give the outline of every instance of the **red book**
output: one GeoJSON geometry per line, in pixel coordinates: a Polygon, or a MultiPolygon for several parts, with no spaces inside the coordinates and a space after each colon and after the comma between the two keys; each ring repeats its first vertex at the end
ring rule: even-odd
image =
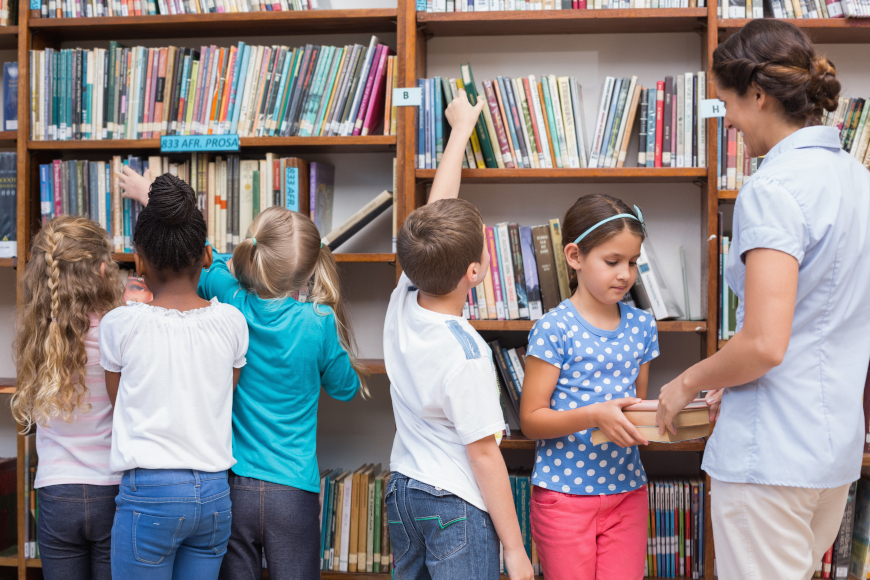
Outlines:
{"type": "Polygon", "coordinates": [[[692,576],[692,554],[693,522],[692,501],[690,485],[687,484],[688,488],[685,493],[685,525],[684,529],[685,535],[685,571],[684,575],[692,576]]]}
{"type": "Polygon", "coordinates": [[[361,135],[363,124],[365,117],[365,113],[372,98],[372,92],[377,71],[377,66],[380,66],[382,57],[387,49],[385,45],[378,45],[375,52],[366,82],[356,119],[353,126],[352,135],[357,136],[361,135]]]}
{"type": "Polygon", "coordinates": [[[153,129],[155,136],[162,134],[162,123],[166,90],[166,76],[167,68],[168,48],[161,48],[160,53],[158,67],[158,76],[157,80],[153,124],[153,129]]]}
{"type": "Polygon", "coordinates": [[[386,89],[388,62],[391,50],[389,47],[384,47],[380,55],[371,95],[364,119],[360,134],[364,136],[372,134],[377,127],[382,109],[386,89]]]}
{"type": "Polygon", "coordinates": [[[748,181],[751,176],[751,158],[746,153],[746,148],[744,144],[743,167],[743,182],[744,184],[748,181]]]}
{"type": "Polygon", "coordinates": [[[727,188],[732,189],[736,188],[736,167],[737,145],[737,131],[735,127],[728,130],[728,140],[726,166],[727,188]]]}
{"type": "Polygon", "coordinates": [[[539,155],[541,165],[543,168],[543,160],[545,156],[541,138],[539,132],[538,125],[536,121],[534,102],[532,95],[530,84],[528,78],[522,78],[524,90],[525,90],[530,119],[532,120],[531,124],[533,129],[533,136],[535,140],[535,144],[539,155]]]}
{"type": "Polygon", "coordinates": [[[823,579],[831,579],[831,571],[833,556],[833,544],[824,555],[822,563],[823,563],[822,574],[823,579]]]}
{"type": "Polygon", "coordinates": [[[662,167],[663,130],[664,118],[664,103],[665,85],[664,81],[658,81],[656,87],[656,131],[655,154],[655,167],[662,167]]]}
{"type": "Polygon", "coordinates": [[[826,7],[830,18],[844,18],[844,14],[842,8],[840,0],[826,0],[826,7]]]}
{"type": "Polygon", "coordinates": [[[497,98],[491,80],[484,80],[483,83],[485,97],[489,108],[495,130],[498,143],[504,162],[505,168],[516,168],[512,159],[511,152],[507,139],[507,135],[504,126],[498,104],[497,98]]]}
{"type": "MultiPolygon", "coordinates": [[[[586,0],[572,0],[572,9],[581,9],[581,4],[585,4],[586,0]]],[[[585,8],[585,6],[582,7],[585,8]]]]}
{"type": "Polygon", "coordinates": [[[487,248],[490,255],[491,273],[496,304],[497,316],[499,320],[503,320],[507,318],[505,314],[506,306],[502,290],[499,266],[498,265],[498,254],[496,249],[496,245],[494,231],[492,227],[486,227],[486,238],[487,248]]]}
{"type": "Polygon", "coordinates": [[[63,215],[63,201],[61,193],[62,189],[61,182],[61,175],[62,161],[58,159],[52,161],[53,179],[54,205],[54,215],[57,216],[63,215]]]}

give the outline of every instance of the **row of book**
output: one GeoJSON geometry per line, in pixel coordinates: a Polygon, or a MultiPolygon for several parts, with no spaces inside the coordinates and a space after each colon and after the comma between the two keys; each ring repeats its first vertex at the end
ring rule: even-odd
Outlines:
{"type": "Polygon", "coordinates": [[[40,0],[39,11],[33,10],[31,18],[67,18],[160,15],[255,12],[264,11],[318,10],[318,0],[218,0],[40,0]]]}
{"type": "Polygon", "coordinates": [[[18,0],[0,0],[0,26],[18,26],[18,0]]]}
{"type": "Polygon", "coordinates": [[[24,487],[23,491],[24,497],[24,557],[30,559],[39,557],[39,549],[37,536],[38,500],[39,490],[34,487],[38,462],[35,431],[24,437],[24,487]]]}
{"type": "Polygon", "coordinates": [[[417,0],[417,10],[429,12],[479,12],[502,11],[557,11],[566,10],[658,8],[685,8],[706,7],[705,0],[417,0]]]}
{"type": "Polygon", "coordinates": [[[705,482],[703,478],[652,480],[647,485],[649,502],[647,556],[644,576],[667,578],[703,578],[705,574],[705,482]]]}
{"type": "Polygon", "coordinates": [[[390,477],[390,471],[381,471],[381,465],[367,464],[352,472],[341,468],[320,472],[320,483],[322,571],[390,573],[391,553],[387,513],[384,501],[386,490],[390,477]]]}
{"type": "Polygon", "coordinates": [[[718,16],[723,19],[766,18],[840,18],[844,16],[841,0],[730,0],[718,6],[718,16]]]}
{"type": "Polygon", "coordinates": [[[241,42],[233,47],[202,46],[200,50],[170,46],[165,48],[125,47],[112,41],[109,48],[31,51],[31,137],[35,140],[82,140],[155,138],[164,135],[315,136],[372,135],[391,115],[385,115],[387,85],[394,86],[398,70],[392,50],[373,36],[368,47],[357,44],[340,47],[312,45],[296,48],[281,46],[254,46],[241,42]]]}
{"type": "MultiPolygon", "coordinates": [[[[512,320],[519,319],[536,320],[570,297],[568,266],[562,250],[561,226],[558,219],[551,219],[548,224],[530,227],[511,223],[503,223],[485,228],[485,241],[490,257],[490,268],[483,282],[470,290],[463,311],[465,318],[472,320],[512,320]]],[[[630,292],[634,305],[650,312],[658,319],[679,318],[683,313],[671,292],[663,282],[649,243],[645,241],[637,265],[639,274],[630,292]]]]}

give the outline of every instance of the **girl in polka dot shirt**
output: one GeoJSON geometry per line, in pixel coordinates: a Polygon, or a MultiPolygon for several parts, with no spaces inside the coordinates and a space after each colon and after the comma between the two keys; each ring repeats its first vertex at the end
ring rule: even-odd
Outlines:
{"type": "Polygon", "coordinates": [[[629,208],[621,201],[608,195],[590,195],[579,199],[567,212],[563,221],[563,249],[570,271],[572,297],[537,321],[530,334],[521,407],[521,421],[524,434],[537,440],[531,507],[532,531],[547,580],[576,579],[638,580],[643,574],[646,545],[647,489],[637,445],[647,443],[621,410],[646,397],[649,361],[658,356],[657,327],[652,315],[620,302],[636,280],[636,264],[645,234],[641,211],[629,208]],[[600,428],[613,443],[592,446],[591,432],[600,428]]]}

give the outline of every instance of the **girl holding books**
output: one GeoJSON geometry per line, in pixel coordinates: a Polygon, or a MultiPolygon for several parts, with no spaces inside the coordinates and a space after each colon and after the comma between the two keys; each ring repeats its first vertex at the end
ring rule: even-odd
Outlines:
{"type": "Polygon", "coordinates": [[[38,536],[44,577],[48,580],[63,578],[106,580],[111,579],[110,555],[111,531],[121,474],[109,467],[109,452],[112,433],[112,410],[99,360],[98,332],[103,316],[120,304],[122,291],[107,232],[94,222],[84,218],[64,216],[49,221],[33,238],[31,253],[21,284],[22,307],[19,313],[16,343],[16,365],[19,372],[18,388],[12,399],[12,415],[26,429],[36,425],[36,448],[39,460],[34,487],[39,490],[38,536]]]}
{"type": "Polygon", "coordinates": [[[198,294],[235,306],[244,314],[250,333],[249,359],[233,401],[233,454],[237,461],[230,476],[231,497],[235,509],[229,548],[219,576],[228,580],[260,579],[263,552],[271,579],[317,578],[321,567],[320,536],[313,532],[320,526],[319,473],[316,455],[317,410],[321,387],[333,398],[349,402],[360,389],[367,395],[363,371],[354,355],[354,341],[341,295],[336,261],[329,248],[323,245],[317,228],[307,216],[274,206],[257,216],[232,256],[220,256],[200,279],[198,294]],[[308,292],[307,302],[292,298],[300,289],[308,292]]]}
{"type": "Polygon", "coordinates": [[[646,396],[649,362],[659,355],[656,322],[650,314],[620,302],[637,277],[636,264],[646,232],[641,212],[608,195],[590,195],[580,198],[567,212],[563,221],[563,249],[569,268],[572,296],[536,322],[530,334],[520,414],[524,434],[537,440],[530,522],[545,576],[549,580],[604,578],[611,580],[635,580],[643,576],[646,548],[648,506],[646,480],[637,445],[647,443],[621,410],[646,396]],[[602,430],[613,443],[592,445],[592,429],[602,430]]]}
{"type": "Polygon", "coordinates": [[[700,390],[709,389],[707,397],[718,422],[704,454],[703,469],[710,475],[716,560],[720,578],[809,579],[821,557],[834,541],[843,515],[849,484],[860,477],[864,429],[861,404],[870,351],[870,300],[870,268],[870,173],[842,149],[837,128],[819,126],[822,113],[837,108],[840,86],[833,63],[818,54],[805,33],[786,21],[755,19],[715,49],[712,68],[719,98],[726,104],[725,127],[742,131],[749,156],[765,157],[762,166],[742,188],[735,205],[731,251],[725,266],[726,280],[740,300],[736,335],[716,354],[687,370],[661,390],[658,425],[673,431],[672,417],[700,390]]]}
{"type": "Polygon", "coordinates": [[[217,578],[231,531],[231,507],[227,471],[233,464],[231,418],[233,393],[248,347],[248,326],[237,308],[197,296],[197,286],[203,267],[212,265],[211,248],[206,246],[206,226],[190,186],[168,173],[157,178],[151,186],[147,207],[140,213],[134,235],[136,269],[145,280],[154,298],[149,304],[132,302],[107,314],[100,325],[100,351],[108,393],[115,407],[110,467],[123,474],[112,533],[112,577],[130,580],[217,578]]]}

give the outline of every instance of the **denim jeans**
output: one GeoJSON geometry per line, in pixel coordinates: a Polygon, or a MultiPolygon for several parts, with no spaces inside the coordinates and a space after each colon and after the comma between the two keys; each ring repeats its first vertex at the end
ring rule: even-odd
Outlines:
{"type": "Polygon", "coordinates": [[[394,568],[393,580],[499,580],[499,540],[489,515],[448,491],[429,485],[395,472],[391,475],[385,498],[394,568]]]}
{"type": "Polygon", "coordinates": [[[319,494],[253,478],[238,476],[231,472],[229,481],[235,516],[232,523],[232,534],[220,573],[220,580],[262,580],[262,554],[265,553],[270,580],[298,580],[320,579],[321,552],[320,535],[315,532],[320,529],[320,507],[319,494]]]}
{"type": "Polygon", "coordinates": [[[111,531],[115,508],[115,499],[119,489],[117,485],[62,484],[39,488],[39,511],[37,534],[45,580],[111,580],[111,531]]]}
{"type": "Polygon", "coordinates": [[[122,580],[216,580],[231,531],[231,503],[226,471],[210,473],[193,470],[170,469],[164,470],[135,469],[125,472],[116,501],[116,513],[112,533],[112,576],[122,580]]]}

